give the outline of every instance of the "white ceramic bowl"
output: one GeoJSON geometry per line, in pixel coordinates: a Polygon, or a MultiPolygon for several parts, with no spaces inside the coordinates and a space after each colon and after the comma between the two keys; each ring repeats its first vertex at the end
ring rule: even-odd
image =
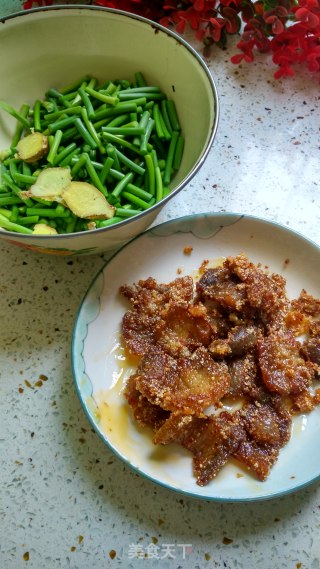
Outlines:
{"type": "MultiPolygon", "coordinates": [[[[50,8],[36,9],[16,14],[1,21],[0,32],[0,63],[1,75],[0,98],[18,109],[23,102],[32,103],[44,94],[49,87],[63,87],[87,73],[101,80],[115,78],[133,78],[135,72],[140,71],[144,74],[149,84],[157,84],[175,102],[185,139],[185,146],[181,166],[170,186],[172,191],[166,198],[146,211],[116,225],[87,232],[53,236],[25,235],[1,230],[0,237],[17,245],[43,253],[62,254],[96,253],[114,249],[141,232],[151,224],[162,207],[191,180],[203,163],[210,149],[217,129],[219,109],[216,87],[208,69],[198,54],[176,34],[148,20],[122,12],[94,7],[56,6],[50,8]]],[[[9,146],[14,131],[15,120],[4,112],[0,112],[0,150],[9,146]]]]}

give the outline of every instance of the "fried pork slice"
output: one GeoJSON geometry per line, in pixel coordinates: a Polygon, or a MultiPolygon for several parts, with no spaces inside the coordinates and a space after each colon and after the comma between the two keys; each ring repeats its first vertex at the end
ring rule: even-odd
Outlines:
{"type": "Polygon", "coordinates": [[[301,353],[307,362],[311,364],[315,372],[316,377],[320,377],[320,337],[312,337],[305,340],[302,344],[301,349],[301,353]]]}
{"type": "Polygon", "coordinates": [[[126,346],[132,354],[143,355],[155,341],[155,336],[156,326],[161,323],[161,311],[165,313],[168,308],[173,303],[177,306],[187,305],[193,299],[193,281],[191,277],[183,277],[175,280],[168,284],[159,284],[151,277],[144,281],[140,281],[132,286],[126,285],[120,287],[120,293],[131,301],[134,310],[127,311],[124,316],[122,322],[122,333],[126,346]]]}
{"type": "Polygon", "coordinates": [[[291,404],[290,411],[292,414],[307,413],[311,412],[319,403],[318,398],[314,395],[308,390],[305,390],[300,393],[291,397],[291,404]]]}
{"type": "Polygon", "coordinates": [[[303,288],[298,299],[296,299],[291,302],[291,306],[294,310],[298,310],[304,314],[314,317],[320,317],[320,299],[317,299],[308,293],[303,288]]]}
{"type": "Polygon", "coordinates": [[[244,398],[255,399],[259,400],[264,398],[266,391],[261,381],[260,373],[256,364],[255,357],[251,354],[247,354],[240,358],[235,358],[229,361],[228,366],[231,380],[229,389],[226,394],[226,398],[233,400],[244,398]]]}
{"type": "Polygon", "coordinates": [[[285,445],[290,438],[291,432],[291,418],[289,413],[284,406],[280,396],[267,396],[265,402],[261,403],[257,402],[252,402],[244,406],[240,412],[243,419],[243,424],[247,433],[247,438],[242,442],[237,450],[233,456],[242,463],[262,481],[266,480],[272,467],[277,460],[279,453],[279,449],[285,445]]]}
{"type": "Polygon", "coordinates": [[[218,358],[221,359],[226,358],[231,356],[231,351],[229,343],[227,338],[220,338],[212,340],[212,341],[208,347],[208,350],[214,358],[218,358]]]}
{"type": "Polygon", "coordinates": [[[187,414],[190,413],[199,414],[210,405],[219,401],[229,388],[230,378],[227,366],[223,363],[214,362],[205,347],[200,347],[189,357],[175,359],[163,351],[160,347],[156,346],[145,354],[138,369],[136,382],[137,388],[150,402],[170,411],[181,411],[187,414]]]}
{"type": "Polygon", "coordinates": [[[125,389],[124,394],[131,408],[132,412],[134,418],[140,425],[150,427],[154,430],[159,429],[163,423],[165,423],[169,416],[169,412],[164,410],[160,407],[151,403],[137,390],[136,383],[136,377],[134,373],[129,378],[125,389]]]}
{"type": "Polygon", "coordinates": [[[168,353],[174,356],[181,356],[188,355],[198,347],[203,346],[208,346],[212,337],[213,332],[206,316],[206,311],[204,307],[197,307],[193,305],[185,306],[171,304],[163,318],[155,330],[156,340],[158,344],[168,353]]]}
{"type": "Polygon", "coordinates": [[[187,276],[178,278],[168,284],[158,283],[154,278],[150,277],[145,280],[139,280],[138,283],[131,285],[125,285],[119,288],[119,292],[131,302],[133,307],[150,315],[156,315],[165,308],[168,303],[173,302],[176,304],[183,304],[192,302],[194,291],[193,277],[187,276]]]}
{"type": "Polygon", "coordinates": [[[257,444],[268,445],[280,448],[286,444],[290,438],[292,420],[289,413],[284,407],[279,396],[275,396],[265,403],[253,402],[245,405],[241,412],[244,423],[244,427],[250,436],[257,444]]]}
{"type": "Polygon", "coordinates": [[[275,331],[268,336],[262,339],[258,343],[258,357],[263,381],[269,391],[279,394],[283,396],[300,393],[309,385],[314,377],[314,372],[311,366],[300,356],[300,344],[289,331],[275,331]]]}
{"type": "Polygon", "coordinates": [[[254,349],[261,334],[260,329],[256,326],[251,325],[245,326],[244,325],[235,327],[229,332],[228,339],[232,356],[243,356],[249,351],[254,349]]]}
{"type": "Polygon", "coordinates": [[[247,302],[245,286],[240,281],[240,280],[231,275],[227,268],[222,267],[221,267],[207,269],[196,285],[196,290],[199,297],[204,300],[209,299],[215,301],[225,309],[233,311],[241,311],[247,302]]]}
{"type": "Polygon", "coordinates": [[[160,444],[165,445],[173,442],[181,444],[190,450],[196,443],[196,441],[207,424],[208,418],[204,417],[201,418],[194,415],[189,415],[179,412],[172,412],[168,418],[155,433],[153,439],[154,444],[160,444]]]}
{"type": "Polygon", "coordinates": [[[124,316],[122,322],[122,336],[126,346],[131,354],[140,355],[144,355],[155,342],[155,334],[156,326],[161,320],[159,316],[152,316],[138,310],[133,310],[131,311],[127,311],[124,316]]]}
{"type": "Polygon", "coordinates": [[[258,310],[260,317],[269,330],[276,327],[282,327],[284,317],[288,311],[289,305],[289,301],[287,297],[285,288],[286,282],[283,277],[275,273],[269,276],[258,267],[248,260],[246,256],[242,254],[236,257],[228,257],[223,265],[240,279],[246,286],[246,294],[249,302],[252,307],[258,310]]]}
{"type": "Polygon", "coordinates": [[[301,292],[299,297],[291,302],[290,310],[286,318],[286,323],[287,327],[293,330],[296,336],[305,334],[309,334],[312,336],[320,336],[320,300],[315,298],[303,289],[301,292]]]}
{"type": "Polygon", "coordinates": [[[248,351],[252,351],[254,349],[261,334],[260,329],[256,326],[250,325],[246,326],[244,325],[234,326],[231,330],[229,330],[227,338],[214,339],[208,347],[210,353],[216,357],[232,357],[245,355],[248,351]]]}
{"type": "Polygon", "coordinates": [[[201,300],[197,296],[197,302],[203,304],[206,310],[207,319],[214,333],[217,338],[225,338],[230,330],[234,325],[229,319],[229,312],[225,310],[214,301],[209,299],[204,298],[201,300]]]}
{"type": "Polygon", "coordinates": [[[279,448],[268,445],[260,445],[252,440],[245,440],[239,444],[237,451],[232,455],[248,468],[261,481],[266,481],[272,467],[277,460],[279,453],[279,448]]]}
{"type": "Polygon", "coordinates": [[[230,413],[225,411],[216,416],[210,416],[206,423],[206,427],[197,438],[196,444],[193,450],[193,469],[198,485],[203,486],[216,477],[219,472],[229,459],[237,450],[246,437],[245,431],[242,425],[239,413],[230,413]]]}
{"type": "Polygon", "coordinates": [[[310,322],[310,326],[309,333],[311,337],[320,337],[320,319],[315,320],[310,322]]]}
{"type": "Polygon", "coordinates": [[[285,318],[285,324],[287,329],[291,330],[294,336],[298,337],[302,335],[310,333],[310,327],[311,323],[310,318],[298,310],[294,310],[290,309],[285,318]]]}

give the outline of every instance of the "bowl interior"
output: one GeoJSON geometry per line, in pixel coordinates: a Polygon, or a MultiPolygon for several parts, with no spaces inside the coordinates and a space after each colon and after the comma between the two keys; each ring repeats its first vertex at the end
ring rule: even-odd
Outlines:
{"type": "MultiPolygon", "coordinates": [[[[157,84],[175,101],[185,138],[185,148],[181,167],[171,184],[171,188],[176,188],[200,165],[215,133],[218,112],[216,91],[209,73],[198,55],[177,37],[146,21],[118,12],[85,7],[80,8],[57,7],[50,9],[30,12],[7,20],[1,25],[0,32],[1,47],[0,54],[1,81],[0,98],[17,108],[24,102],[31,103],[42,96],[49,87],[63,87],[86,74],[94,75],[98,80],[117,79],[133,79],[134,72],[141,71],[149,84],[157,84]]],[[[2,112],[0,116],[0,149],[5,148],[10,144],[16,121],[2,112]]]]}

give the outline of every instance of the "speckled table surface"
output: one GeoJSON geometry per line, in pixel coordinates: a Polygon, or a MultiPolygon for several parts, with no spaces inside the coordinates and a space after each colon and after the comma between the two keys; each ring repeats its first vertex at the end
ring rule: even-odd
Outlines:
{"type": "MultiPolygon", "coordinates": [[[[156,567],[276,569],[318,569],[320,565],[320,485],[316,483],[294,494],[262,503],[211,503],[182,497],[136,475],[107,449],[90,427],[75,392],[70,361],[70,344],[75,315],[79,304],[93,277],[104,264],[107,256],[64,258],[44,256],[0,243],[0,324],[1,365],[0,372],[0,520],[0,567],[4,569],[53,569],[57,568],[100,569],[111,567],[156,567]],[[157,544],[163,555],[141,559],[131,556],[132,547],[139,545],[145,553],[150,544],[157,544]]],[[[273,80],[271,62],[264,56],[250,66],[234,67],[229,62],[231,49],[224,52],[216,51],[207,62],[216,80],[221,103],[221,117],[217,136],[207,161],[193,180],[158,216],[156,223],[186,214],[208,211],[248,213],[287,225],[320,244],[319,154],[320,126],[319,81],[307,77],[278,82],[273,80]]],[[[1,17],[20,8],[20,2],[2,1],[0,7],[1,17]]]]}

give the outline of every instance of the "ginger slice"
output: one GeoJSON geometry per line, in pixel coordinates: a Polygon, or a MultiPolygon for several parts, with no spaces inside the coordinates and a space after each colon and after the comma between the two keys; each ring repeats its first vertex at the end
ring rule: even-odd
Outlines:
{"type": "Polygon", "coordinates": [[[58,234],[55,228],[52,227],[44,223],[39,223],[41,224],[35,224],[33,231],[33,234],[38,235],[56,235],[58,234]]]}
{"type": "Polygon", "coordinates": [[[113,217],[115,213],[115,208],[110,204],[108,202],[101,192],[94,186],[86,182],[71,182],[65,190],[63,191],[62,196],[65,203],[74,214],[81,218],[88,219],[109,219],[113,217]]]}
{"type": "Polygon", "coordinates": [[[18,143],[16,148],[18,155],[20,159],[27,163],[33,163],[37,161],[47,154],[49,148],[47,135],[46,136],[39,132],[34,132],[21,139],[18,143]]]}
{"type": "Polygon", "coordinates": [[[40,173],[35,183],[31,186],[27,192],[23,192],[26,197],[42,198],[51,201],[62,201],[61,193],[67,188],[71,182],[71,174],[69,168],[57,167],[52,168],[47,168],[40,173]]]}

